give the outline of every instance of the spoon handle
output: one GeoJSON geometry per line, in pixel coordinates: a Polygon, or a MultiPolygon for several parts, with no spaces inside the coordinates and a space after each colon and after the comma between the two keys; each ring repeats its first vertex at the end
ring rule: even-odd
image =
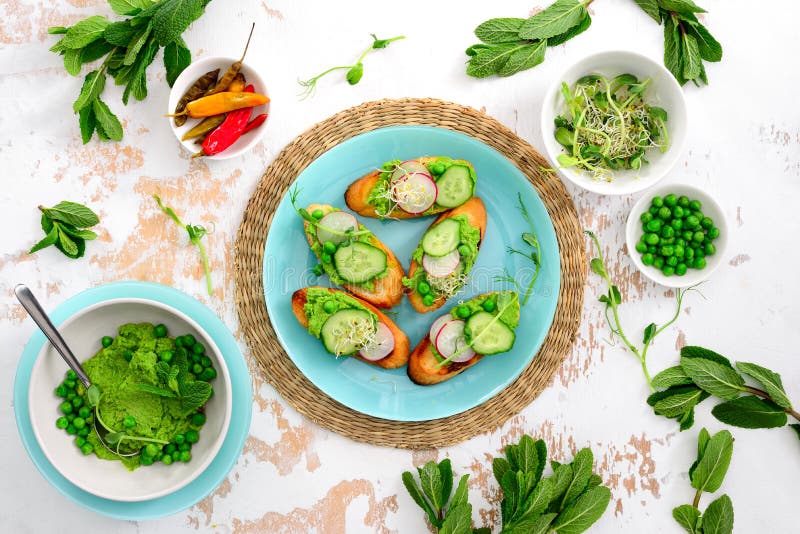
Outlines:
{"type": "Polygon", "coordinates": [[[15,287],[15,293],[18,300],[28,313],[32,319],[45,335],[52,345],[78,377],[87,389],[91,386],[91,382],[78,361],[38,301],[27,286],[20,284],[15,287]]]}

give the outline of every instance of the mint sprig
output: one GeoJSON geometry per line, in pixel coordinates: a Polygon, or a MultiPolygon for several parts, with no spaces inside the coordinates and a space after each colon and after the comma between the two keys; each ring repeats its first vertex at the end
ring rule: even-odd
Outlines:
{"type": "Polygon", "coordinates": [[[707,506],[705,513],[701,513],[699,505],[703,493],[713,493],[720,489],[731,460],[734,440],[729,431],[724,430],[712,436],[703,427],[698,436],[698,456],[689,470],[690,485],[697,490],[692,504],[684,504],[673,509],[672,515],[676,522],[690,534],[732,534],[734,515],[731,499],[726,495],[721,496],[707,506]]]}
{"type": "MultiPolygon", "coordinates": [[[[543,534],[556,530],[559,534],[579,534],[585,531],[603,515],[610,501],[611,493],[599,476],[593,473],[593,454],[588,447],[579,451],[572,462],[567,464],[551,462],[552,476],[542,478],[547,462],[547,449],[543,440],[534,440],[525,434],[518,444],[507,445],[504,456],[493,459],[493,473],[503,492],[501,504],[502,534],[536,533],[543,534]]],[[[468,475],[462,476],[452,500],[450,496],[453,484],[453,476],[450,460],[446,459],[438,464],[432,461],[418,469],[419,485],[410,470],[402,474],[403,483],[414,501],[424,510],[438,534],[488,534],[492,531],[488,527],[471,528],[471,506],[468,501],[467,488],[468,475]]]]}
{"type": "Polygon", "coordinates": [[[78,114],[82,141],[88,144],[95,132],[100,140],[120,141],[124,135],[120,121],[100,97],[105,87],[108,74],[114,79],[116,85],[124,85],[122,100],[126,106],[131,96],[140,101],[147,97],[146,70],[153,61],[160,48],[164,47],[164,60],[169,86],[173,84],[178,75],[191,63],[191,54],[180,36],[190,24],[201,16],[210,0],[109,0],[110,6],[117,14],[130,17],[114,23],[101,16],[91,16],[70,27],[50,27],[47,33],[64,36],[50,50],[63,56],[65,69],[73,76],[79,75],[83,66],[105,57],[101,65],[87,74],[78,97],[73,105],[74,114],[78,114]]]}
{"type": "MultiPolygon", "coordinates": [[[[704,347],[686,346],[681,349],[680,365],[665,370],[654,377],[652,383],[656,388],[665,388],[649,396],[648,403],[653,407],[656,414],[682,421],[681,430],[691,426],[694,407],[705,399],[713,396],[724,401],[713,408],[711,413],[723,423],[742,428],[775,428],[787,425],[789,415],[800,423],[800,413],[793,408],[784,388],[780,375],[755,363],[739,362],[734,365],[725,357],[704,347]],[[748,386],[745,377],[752,379],[757,384],[748,386]]],[[[798,430],[797,425],[790,425],[793,429],[798,430]]]]}
{"type": "Polygon", "coordinates": [[[46,236],[30,249],[29,253],[34,253],[47,247],[53,245],[68,257],[75,259],[83,256],[85,251],[85,241],[96,239],[97,234],[87,228],[94,226],[99,223],[99,218],[90,208],[74,202],[63,201],[50,208],[39,206],[41,213],[41,226],[46,236]]]}

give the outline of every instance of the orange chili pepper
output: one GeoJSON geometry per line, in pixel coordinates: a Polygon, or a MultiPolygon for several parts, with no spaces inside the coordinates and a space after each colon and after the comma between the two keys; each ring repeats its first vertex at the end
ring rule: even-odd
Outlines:
{"type": "Polygon", "coordinates": [[[243,92],[224,92],[200,98],[187,104],[184,112],[167,116],[174,116],[187,115],[193,118],[199,118],[211,116],[229,112],[238,109],[249,107],[253,107],[265,104],[270,101],[269,97],[260,94],[243,92]]]}

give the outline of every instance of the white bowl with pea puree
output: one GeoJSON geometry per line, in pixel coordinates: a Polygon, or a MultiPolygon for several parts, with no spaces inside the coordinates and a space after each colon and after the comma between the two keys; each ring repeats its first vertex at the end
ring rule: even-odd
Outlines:
{"type": "MultiPolygon", "coordinates": [[[[45,455],[58,472],[81,489],[102,498],[130,502],[151,500],[174,492],[187,485],[203,473],[220,450],[228,430],[232,405],[230,377],[220,350],[208,334],[191,318],[173,308],[155,301],[140,299],[113,299],[88,307],[65,320],[58,328],[91,379],[101,388],[100,412],[104,421],[126,435],[155,438],[161,441],[175,441],[175,435],[187,436],[193,430],[189,461],[176,460],[167,464],[163,459],[166,445],[156,444],[160,453],[159,460],[148,464],[139,457],[123,461],[103,447],[92,431],[84,439],[93,444],[93,452],[82,451],[75,443],[76,436],[55,425],[58,418],[64,415],[60,405],[66,400],[54,392],[64,382],[67,366],[48,342],[42,349],[33,368],[29,388],[29,414],[35,436],[45,455]],[[175,338],[189,341],[190,337],[207,367],[213,368],[215,376],[207,381],[213,387],[213,394],[202,407],[203,417],[191,419],[198,412],[191,410],[185,396],[181,398],[157,395],[143,389],[141,383],[158,384],[156,365],[166,358],[165,352],[177,352],[175,338]]],[[[192,359],[187,357],[189,371],[184,371],[187,381],[196,377],[191,373],[192,359]]],[[[132,439],[124,443],[138,443],[132,439]]],[[[169,358],[171,364],[177,360],[169,358]]]]}

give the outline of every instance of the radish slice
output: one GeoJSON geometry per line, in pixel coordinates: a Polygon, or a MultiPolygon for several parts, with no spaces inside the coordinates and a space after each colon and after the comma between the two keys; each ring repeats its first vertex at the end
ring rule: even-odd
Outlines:
{"type": "Polygon", "coordinates": [[[437,335],[443,326],[447,323],[453,320],[452,315],[447,314],[438,318],[432,325],[429,332],[429,338],[431,343],[435,343],[437,335]]]}
{"type": "Polygon", "coordinates": [[[469,360],[475,355],[475,351],[470,347],[466,345],[464,334],[465,322],[462,320],[449,320],[445,325],[441,327],[436,337],[435,346],[440,355],[447,359],[451,357],[457,352],[463,350],[450,361],[457,362],[464,362],[469,360]]]}
{"type": "Polygon", "coordinates": [[[425,165],[416,160],[409,160],[398,165],[392,174],[391,179],[392,181],[396,181],[408,175],[415,173],[419,173],[427,175],[431,174],[425,165]]]}
{"type": "Polygon", "coordinates": [[[380,322],[377,325],[377,330],[375,339],[375,343],[361,349],[358,354],[365,359],[371,361],[379,360],[389,355],[394,350],[395,342],[394,336],[389,327],[380,322]]]}
{"type": "Polygon", "coordinates": [[[346,240],[347,236],[333,233],[327,230],[332,230],[336,232],[342,232],[342,234],[351,228],[355,231],[359,229],[357,220],[352,214],[342,211],[335,211],[329,213],[320,219],[316,231],[317,239],[323,244],[328,241],[338,244],[346,240]]]}
{"type": "Polygon", "coordinates": [[[391,183],[391,194],[392,198],[403,211],[412,214],[418,214],[424,212],[434,204],[438,191],[436,184],[429,174],[417,172],[406,175],[391,183]]]}
{"type": "Polygon", "coordinates": [[[422,263],[424,269],[429,275],[438,278],[445,278],[454,272],[458,267],[460,260],[460,254],[457,249],[443,256],[439,257],[431,256],[427,254],[423,254],[422,263]]]}

